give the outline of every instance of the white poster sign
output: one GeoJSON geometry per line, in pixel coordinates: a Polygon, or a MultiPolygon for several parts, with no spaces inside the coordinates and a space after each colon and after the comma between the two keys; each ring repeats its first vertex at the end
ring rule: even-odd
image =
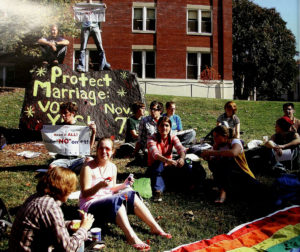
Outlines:
{"type": "Polygon", "coordinates": [[[44,125],[41,131],[43,140],[46,147],[49,152],[54,152],[62,155],[69,156],[83,156],[90,155],[90,131],[89,127],[85,126],[67,125],[44,125]]]}
{"type": "Polygon", "coordinates": [[[105,9],[104,4],[94,3],[88,4],[90,3],[78,3],[73,7],[76,20],[80,22],[84,22],[88,21],[93,22],[105,22],[105,9]]]}

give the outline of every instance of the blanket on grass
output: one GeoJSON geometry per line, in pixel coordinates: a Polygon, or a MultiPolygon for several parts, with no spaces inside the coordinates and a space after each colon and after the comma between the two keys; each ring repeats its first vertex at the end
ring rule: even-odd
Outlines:
{"type": "Polygon", "coordinates": [[[237,252],[252,252],[257,251],[280,252],[285,251],[300,252],[300,206],[293,206],[277,211],[267,216],[248,223],[243,224],[235,228],[228,233],[216,236],[208,240],[197,241],[197,242],[180,246],[171,250],[173,252],[218,252],[232,251],[237,252]]]}

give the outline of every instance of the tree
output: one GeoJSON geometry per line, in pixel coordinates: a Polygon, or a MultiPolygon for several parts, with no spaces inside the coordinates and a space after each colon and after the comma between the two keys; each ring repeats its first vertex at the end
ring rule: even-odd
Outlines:
{"type": "Polygon", "coordinates": [[[279,13],[272,9],[262,8],[248,0],[233,0],[233,77],[235,85],[235,97],[243,99],[247,99],[251,93],[256,91],[260,99],[276,100],[281,98],[282,94],[286,94],[294,85],[297,71],[296,62],[294,58],[296,54],[295,38],[291,31],[286,28],[286,22],[282,20],[279,13]]]}
{"type": "Polygon", "coordinates": [[[51,24],[58,24],[60,33],[66,36],[78,36],[79,32],[72,13],[71,4],[73,0],[68,1],[60,0],[1,0],[0,11],[0,48],[3,49],[5,53],[13,53],[16,55],[23,55],[38,56],[40,53],[39,48],[35,45],[38,38],[49,35],[51,24]]]}

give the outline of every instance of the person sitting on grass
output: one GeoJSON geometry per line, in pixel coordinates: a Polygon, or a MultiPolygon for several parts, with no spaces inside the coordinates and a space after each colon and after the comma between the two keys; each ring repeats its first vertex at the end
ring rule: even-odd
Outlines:
{"type": "Polygon", "coordinates": [[[18,211],[12,227],[9,243],[9,251],[13,252],[22,251],[51,251],[51,247],[58,251],[84,251],[84,242],[88,237],[87,231],[90,229],[94,221],[93,214],[83,213],[80,227],[76,230],[72,228],[74,221],[64,221],[63,213],[60,207],[62,203],[66,202],[71,192],[75,191],[77,183],[77,178],[75,173],[66,168],[61,167],[57,167],[48,171],[39,181],[37,187],[37,192],[28,198],[18,211]],[[75,231],[70,237],[68,229],[75,231]]]}
{"type": "Polygon", "coordinates": [[[289,117],[289,118],[293,123],[291,130],[297,132],[299,135],[300,131],[300,120],[295,117],[294,114],[295,112],[294,108],[294,104],[292,103],[285,103],[284,105],[283,103],[283,108],[284,116],[289,117]]]}
{"type": "Polygon", "coordinates": [[[231,101],[229,101],[224,105],[225,113],[221,114],[217,119],[217,125],[215,126],[224,125],[229,128],[231,128],[233,129],[233,133],[235,136],[235,137],[239,139],[240,137],[240,120],[237,116],[236,114],[237,110],[237,106],[235,102],[231,101]]]}
{"type": "Polygon", "coordinates": [[[134,248],[138,250],[146,251],[150,250],[150,246],[143,242],[134,231],[129,222],[128,218],[128,214],[135,214],[150,227],[151,233],[170,239],[172,234],[165,233],[163,230],[155,220],[148,209],[135,191],[131,190],[122,191],[134,182],[134,178],[129,177],[121,184],[116,184],[117,176],[117,167],[110,161],[114,152],[114,146],[113,141],[109,138],[101,138],[98,143],[96,158],[86,164],[81,171],[80,178],[81,191],[79,203],[81,209],[94,215],[97,223],[102,224],[107,222],[116,223],[123,231],[129,244],[134,248]]]}
{"type": "Polygon", "coordinates": [[[185,149],[176,135],[171,135],[171,130],[172,124],[170,118],[165,116],[160,118],[157,124],[157,132],[148,138],[147,142],[148,154],[148,165],[150,168],[151,179],[151,183],[152,189],[154,193],[154,201],[162,201],[162,193],[165,188],[164,178],[163,180],[162,174],[166,167],[168,166],[172,168],[176,167],[180,168],[184,166],[185,162],[185,149]],[[176,150],[180,157],[176,161],[172,159],[172,150],[174,146],[176,150]]]}
{"type": "MultiPolygon", "coordinates": [[[[68,156],[60,155],[60,154],[56,156],[56,160],[53,161],[49,166],[50,170],[51,169],[57,166],[60,166],[68,168],[72,170],[79,175],[82,164],[85,162],[86,158],[84,157],[72,156],[68,156]]],[[[76,120],[75,117],[76,114],[78,109],[77,105],[71,102],[67,102],[60,105],[60,112],[63,119],[63,123],[60,124],[63,125],[67,125],[86,126],[86,124],[82,122],[76,120]]],[[[89,126],[92,132],[90,140],[90,149],[91,151],[95,142],[96,130],[96,125],[93,121],[89,126]]]]}
{"type": "Polygon", "coordinates": [[[265,145],[273,150],[272,155],[271,161],[273,168],[278,168],[284,171],[288,168],[294,170],[299,170],[300,166],[300,157],[299,153],[300,149],[300,138],[299,134],[292,130],[291,129],[294,123],[289,117],[285,116],[280,118],[276,121],[275,130],[275,134],[271,136],[271,141],[268,141],[265,145]],[[283,165],[282,161],[287,161],[283,165]],[[285,153],[284,157],[283,159],[283,153],[285,153]]]}
{"type": "Polygon", "coordinates": [[[144,153],[145,152],[147,148],[147,138],[153,134],[156,133],[157,129],[157,123],[163,112],[163,104],[160,102],[156,101],[152,101],[150,105],[150,115],[143,118],[142,119],[139,125],[139,135],[138,140],[136,143],[135,149],[133,155],[137,155],[141,149],[144,153]]]}
{"type": "Polygon", "coordinates": [[[243,146],[240,140],[236,138],[233,138],[233,130],[224,126],[217,126],[213,131],[213,136],[214,142],[213,149],[201,151],[198,155],[208,161],[210,171],[212,171],[215,182],[218,187],[220,192],[219,197],[214,201],[217,203],[224,203],[227,196],[227,192],[236,192],[240,191],[245,193],[249,193],[253,187],[259,183],[252,172],[249,167],[244,153],[243,146]]]}
{"type": "Polygon", "coordinates": [[[194,129],[188,130],[184,133],[183,132],[182,133],[183,129],[180,116],[179,117],[176,113],[175,115],[176,106],[175,102],[168,102],[167,101],[166,106],[167,113],[163,114],[163,116],[168,116],[170,119],[172,123],[172,134],[176,134],[178,137],[183,146],[186,146],[195,142],[196,133],[194,129]]]}

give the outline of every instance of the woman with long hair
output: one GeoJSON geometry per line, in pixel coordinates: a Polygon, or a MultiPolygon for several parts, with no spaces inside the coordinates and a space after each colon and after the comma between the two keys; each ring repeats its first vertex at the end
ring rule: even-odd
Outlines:
{"type": "Polygon", "coordinates": [[[243,146],[240,140],[236,138],[233,138],[233,134],[232,129],[228,128],[225,126],[217,126],[213,131],[213,136],[214,142],[213,149],[204,151],[199,155],[209,162],[209,169],[212,171],[214,179],[219,189],[220,194],[219,195],[215,202],[218,203],[223,203],[226,199],[228,190],[232,192],[238,188],[243,189],[247,191],[255,184],[259,183],[252,172],[249,167],[244,153],[243,146]]]}
{"type": "Polygon", "coordinates": [[[135,191],[131,190],[121,191],[134,183],[134,179],[127,178],[122,184],[117,184],[117,167],[110,161],[114,152],[114,146],[113,141],[109,138],[103,138],[99,140],[97,148],[97,154],[95,159],[87,163],[85,167],[81,170],[80,179],[81,190],[80,201],[80,207],[81,209],[94,215],[97,223],[102,223],[109,222],[116,223],[123,231],[129,244],[138,250],[146,251],[150,250],[150,246],[141,241],[131,226],[128,219],[128,214],[135,214],[150,227],[150,232],[157,235],[170,239],[172,236],[164,231],[155,220],[149,210],[139,197],[135,191]]]}
{"type": "Polygon", "coordinates": [[[184,164],[185,153],[185,149],[176,135],[171,135],[171,129],[172,125],[171,121],[169,117],[164,116],[159,119],[157,125],[157,132],[148,138],[147,144],[148,152],[148,165],[150,168],[152,189],[154,193],[154,201],[162,201],[162,193],[165,188],[164,178],[163,180],[162,174],[166,166],[173,166],[181,168],[184,164]],[[179,155],[179,159],[175,160],[172,159],[172,152],[174,146],[179,155]]]}

